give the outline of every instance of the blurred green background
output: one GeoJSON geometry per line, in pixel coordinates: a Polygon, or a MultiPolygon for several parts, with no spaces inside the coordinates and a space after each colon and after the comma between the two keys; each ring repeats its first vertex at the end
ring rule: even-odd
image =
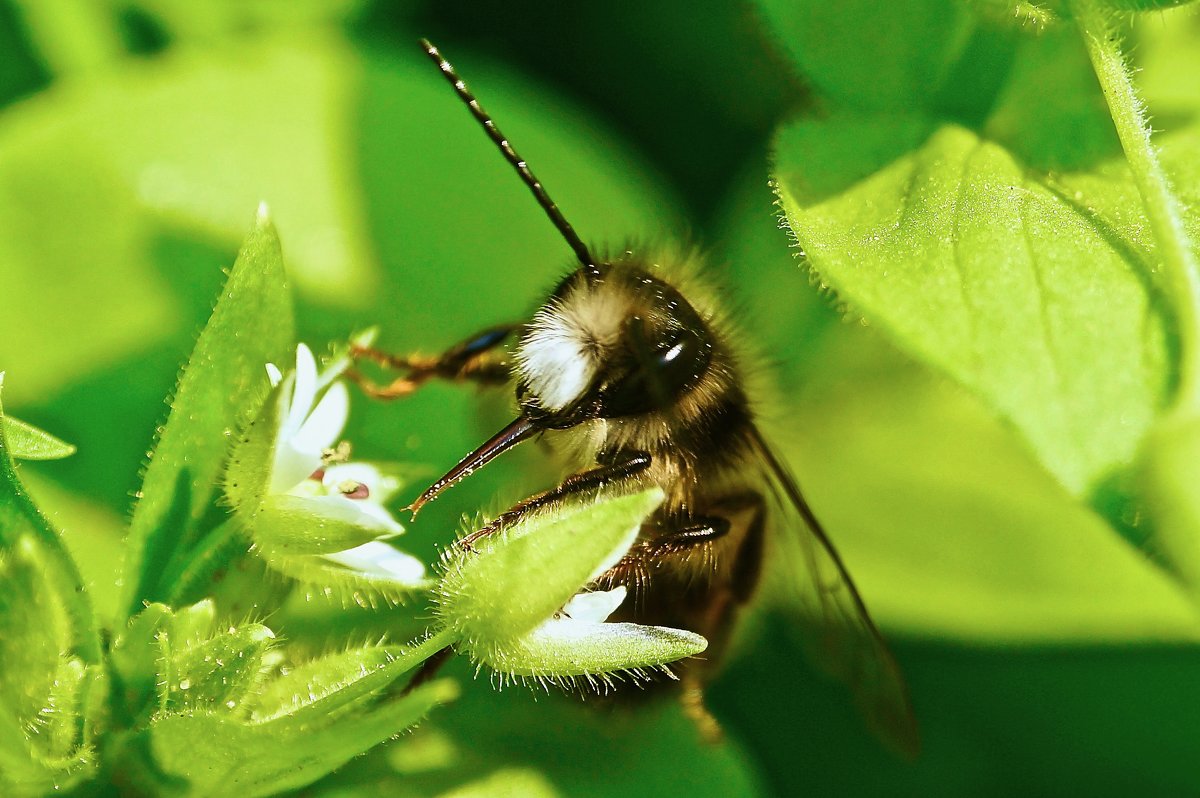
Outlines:
{"type": "MultiPolygon", "coordinates": [[[[761,408],[894,648],[910,685],[925,749],[915,764],[894,760],[864,729],[841,690],[807,666],[786,613],[753,618],[711,697],[729,744],[708,748],[670,707],[583,711],[571,699],[492,689],[461,662],[450,669],[469,684],[465,697],[408,737],[355,762],[308,793],[430,795],[490,776],[471,793],[550,791],[565,795],[1200,794],[1200,655],[1195,607],[1174,584],[1091,509],[1078,503],[1040,467],[1015,433],[963,390],[900,355],[865,322],[843,321],[836,300],[815,289],[779,225],[768,180],[770,136],[783,119],[823,113],[822,95],[786,56],[759,8],[748,4],[491,2],[464,4],[354,0],[4,1],[0,6],[0,348],[5,409],[79,446],[68,461],[22,465],[21,473],[70,542],[102,608],[112,605],[124,523],[168,395],[260,200],[270,203],[297,293],[300,336],[316,349],[374,324],[386,349],[435,351],[483,327],[525,317],[571,263],[570,254],[521,185],[418,50],[416,38],[431,37],[463,75],[586,240],[598,247],[680,240],[707,252],[773,387],[761,408]]],[[[435,385],[412,399],[386,407],[357,398],[348,435],[361,458],[413,461],[439,473],[509,419],[509,397],[435,385]]],[[[483,471],[425,511],[404,544],[431,560],[465,515],[499,508],[556,478],[535,449],[483,471]]],[[[423,609],[369,613],[294,602],[266,622],[314,648],[385,633],[400,640],[422,629],[423,609]]],[[[1136,51],[1153,82],[1155,42],[1180,36],[1200,47],[1200,25],[1187,13],[1147,18],[1136,51]]],[[[872,58],[870,49],[843,55],[848,62],[872,58]]]]}

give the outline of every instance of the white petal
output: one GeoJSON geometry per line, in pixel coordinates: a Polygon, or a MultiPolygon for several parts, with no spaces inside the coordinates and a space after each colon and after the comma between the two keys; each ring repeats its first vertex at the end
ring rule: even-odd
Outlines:
{"type": "Polygon", "coordinates": [[[348,418],[349,404],[349,395],[344,383],[335,383],[325,394],[317,405],[291,436],[291,443],[296,449],[320,454],[324,449],[333,445],[342,431],[348,418]]]}
{"type": "Polygon", "coordinates": [[[320,452],[304,451],[295,448],[290,441],[281,439],[276,445],[269,492],[277,494],[290,492],[321,467],[320,452]]]}
{"type": "Polygon", "coordinates": [[[334,494],[310,498],[312,512],[323,515],[331,519],[358,527],[378,537],[390,537],[402,533],[403,529],[383,508],[364,501],[349,499],[339,494],[334,494]]]}
{"type": "Polygon", "coordinates": [[[363,515],[373,519],[378,530],[380,539],[387,539],[404,533],[404,529],[381,504],[367,500],[348,500],[356,506],[359,512],[363,515]]]}
{"type": "Polygon", "coordinates": [[[309,414],[315,398],[317,374],[315,360],[311,351],[304,343],[297,345],[295,380],[289,413],[280,428],[280,438],[290,438],[298,432],[309,414]]]}
{"type": "Polygon", "coordinates": [[[564,606],[562,614],[572,620],[578,622],[603,623],[620,605],[626,597],[626,587],[622,585],[608,591],[586,592],[577,594],[564,606]]]}
{"type": "Polygon", "coordinates": [[[425,574],[425,566],[420,560],[385,543],[373,541],[354,548],[325,556],[326,558],[366,575],[395,581],[407,584],[415,584],[421,582],[425,574]]]}
{"type": "Polygon", "coordinates": [[[266,369],[270,383],[273,388],[279,385],[283,378],[282,373],[279,368],[272,363],[266,363],[266,369]]]}

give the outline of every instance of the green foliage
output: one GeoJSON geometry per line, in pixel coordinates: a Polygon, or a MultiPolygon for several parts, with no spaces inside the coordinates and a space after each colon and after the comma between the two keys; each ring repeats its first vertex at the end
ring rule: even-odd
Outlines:
{"type": "Polygon", "coordinates": [[[141,496],[131,521],[129,551],[126,567],[130,574],[126,603],[128,610],[165,596],[167,588],[159,576],[198,545],[206,531],[201,525],[212,505],[225,462],[228,430],[238,427],[246,414],[246,399],[266,389],[265,362],[285,362],[293,340],[290,298],[286,289],[279,241],[264,208],[234,267],[210,321],[200,337],[171,403],[171,414],[165,424],[143,478],[141,496]]]}
{"type": "Polygon", "coordinates": [[[3,433],[7,441],[10,455],[13,459],[42,460],[58,459],[69,456],[75,452],[75,447],[44,431],[10,416],[5,416],[3,433]]]}
{"type": "Polygon", "coordinates": [[[113,658],[120,675],[131,688],[152,672],[158,695],[151,713],[142,715],[135,740],[126,750],[123,766],[142,790],[207,795],[235,788],[257,796],[310,784],[355,756],[416,723],[434,706],[453,699],[457,688],[448,681],[433,682],[391,699],[380,692],[421,660],[419,649],[367,645],[303,662],[292,662],[286,651],[276,648],[274,633],[259,623],[216,630],[213,603],[204,602],[176,611],[154,604],[135,619],[128,634],[116,645],[120,655],[113,658]]]}
{"type": "MultiPolygon", "coordinates": [[[[0,793],[125,790],[151,794],[477,795],[1196,793],[1200,704],[1191,688],[1199,625],[1200,304],[1196,300],[1200,189],[1197,7],[1158,12],[1173,0],[905,0],[889,4],[762,0],[701,9],[679,0],[615,9],[589,4],[388,4],[372,0],[69,3],[15,0],[0,17],[0,361],[7,404],[55,435],[0,415],[0,793]],[[395,407],[355,401],[344,435],[356,448],[280,456],[296,440],[297,339],[346,341],[347,331],[379,323],[383,349],[437,351],[485,326],[524,319],[571,263],[565,246],[414,45],[421,34],[442,46],[589,245],[608,253],[690,233],[739,297],[730,306],[774,367],[782,390],[755,396],[770,438],[789,462],[902,664],[924,735],[924,757],[912,767],[887,760],[840,695],[804,670],[793,611],[748,619],[728,648],[681,630],[604,622],[608,609],[634,598],[584,585],[625,548],[658,497],[632,494],[567,508],[447,556],[441,574],[424,575],[466,512],[494,511],[556,479],[533,445],[491,464],[401,527],[392,516],[418,467],[435,477],[510,415],[499,403],[435,384],[395,407]],[[733,742],[709,745],[676,703],[595,708],[467,683],[482,664],[497,680],[594,684],[727,648],[733,661],[707,697],[733,742]],[[236,258],[250,208],[271,203],[236,258]],[[768,171],[788,229],[777,231],[768,171]],[[370,477],[323,480],[341,466],[370,477]],[[446,680],[424,681],[444,656],[446,680]]],[[[343,344],[324,360],[309,417],[349,365],[343,344]]]]}
{"type": "Polygon", "coordinates": [[[96,754],[92,746],[92,733],[103,704],[106,681],[100,658],[98,632],[89,602],[81,589],[78,571],[58,539],[19,482],[6,440],[10,427],[0,409],[0,585],[0,662],[0,755],[0,788],[18,794],[37,794],[69,787],[90,775],[96,767],[96,754]]]}
{"type": "Polygon", "coordinates": [[[459,631],[472,645],[485,649],[524,636],[548,618],[597,575],[611,567],[634,542],[642,521],[662,502],[662,494],[658,489],[591,505],[586,504],[549,517],[545,516],[524,522],[503,533],[487,536],[471,544],[475,551],[451,549],[438,588],[438,616],[447,625],[459,631]],[[511,601],[513,595],[521,595],[521,601],[511,601]]]}
{"type": "MultiPolygon", "coordinates": [[[[1187,211],[1198,139],[1193,125],[1172,133],[1160,161],[1144,130],[1145,120],[1105,11],[1077,2],[1076,31],[1057,32],[1010,49],[1011,55],[999,69],[990,56],[1012,33],[983,26],[976,33],[995,45],[966,50],[955,68],[964,75],[991,74],[993,91],[972,109],[945,104],[945,92],[906,98],[907,115],[879,116],[876,102],[850,92],[830,92],[830,113],[820,120],[800,120],[782,128],[775,139],[775,181],[789,227],[814,273],[897,347],[962,384],[1023,437],[1039,462],[1073,495],[1097,509],[1119,534],[1127,532],[1133,467],[1152,430],[1172,405],[1186,416],[1195,412],[1195,245],[1186,236],[1200,225],[1187,211]],[[1108,110],[1095,82],[1081,82],[1084,49],[1108,94],[1108,110]],[[1176,180],[1184,201],[1174,199],[1169,179],[1176,180]],[[1123,151],[1113,147],[1114,124],[1123,151]]],[[[1194,531],[1181,531],[1172,501],[1179,489],[1168,484],[1145,510],[1161,542],[1158,551],[1191,587],[1195,585],[1194,531]]],[[[877,47],[862,69],[883,68],[925,38],[915,15],[889,32],[889,42],[840,42],[861,52],[877,47]]],[[[778,16],[778,26],[799,24],[795,8],[778,16]]],[[[1145,569],[1137,557],[1127,559],[1128,568],[1145,569]]],[[[913,82],[928,86],[937,82],[927,75],[913,82]]]]}
{"type": "Polygon", "coordinates": [[[1168,394],[1170,343],[1161,303],[1156,300],[1144,249],[1145,231],[1096,213],[1105,196],[1124,194],[1124,207],[1137,200],[1119,174],[1095,175],[1075,173],[1066,179],[1036,177],[1008,151],[961,127],[915,120],[867,118],[792,125],[776,140],[779,191],[793,231],[812,265],[830,286],[918,359],[943,370],[975,392],[1020,431],[1044,465],[1075,495],[1087,496],[1118,467],[1130,461],[1168,394]],[[822,163],[828,171],[809,180],[810,161],[822,163]],[[827,157],[820,142],[836,141],[840,151],[827,157]],[[878,141],[886,140],[892,152],[880,157],[878,141]],[[847,190],[829,189],[837,181],[847,190]]]}
{"type": "MultiPolygon", "coordinates": [[[[576,596],[585,586],[616,564],[635,542],[643,522],[663,500],[662,490],[652,490],[524,519],[514,527],[472,543],[472,550],[451,550],[437,588],[438,619],[462,639],[461,649],[503,676],[530,677],[537,683],[571,683],[574,677],[584,677],[590,684],[608,684],[611,673],[630,672],[636,677],[674,661],[700,654],[708,644],[702,636],[679,629],[604,622],[615,606],[602,612],[604,617],[583,619],[572,608],[578,600],[595,601],[595,595],[576,596]]],[[[625,596],[621,588],[617,603],[625,596]]]]}
{"type": "Polygon", "coordinates": [[[261,796],[306,786],[371,747],[386,740],[422,719],[432,708],[453,698],[456,693],[452,684],[442,681],[423,685],[401,697],[386,702],[351,722],[334,720],[321,726],[283,720],[260,724],[246,724],[213,714],[174,715],[158,721],[151,730],[152,752],[167,773],[187,780],[192,795],[207,795],[232,791],[251,796],[261,796]]]}
{"type": "MultiPolygon", "coordinates": [[[[345,421],[346,391],[337,380],[350,363],[343,353],[322,373],[306,347],[297,347],[296,366],[285,376],[268,358],[290,345],[291,319],[280,245],[263,208],[182,376],[131,523],[133,594],[142,606],[103,653],[92,613],[70,555],[19,484],[1,434],[0,574],[8,588],[0,602],[0,648],[7,666],[0,682],[0,754],[5,788],[26,795],[70,787],[104,769],[142,792],[206,795],[232,790],[262,796],[308,785],[421,720],[434,706],[453,700],[459,690],[450,680],[411,684],[409,689],[389,691],[392,682],[458,642],[470,652],[475,638],[488,637],[493,659],[507,657],[509,669],[553,680],[661,665],[703,650],[704,638],[685,632],[594,621],[572,635],[544,634],[567,599],[629,550],[644,517],[661,502],[661,491],[598,502],[568,516],[526,523],[483,557],[461,557],[441,592],[460,617],[473,616],[474,626],[435,630],[410,647],[377,643],[314,656],[280,646],[272,629],[261,623],[228,620],[246,598],[270,608],[287,590],[225,579],[225,572],[265,564],[320,591],[347,590],[356,598],[410,594],[426,583],[409,575],[416,560],[381,543],[402,531],[375,497],[386,479],[374,465],[349,463],[349,445],[334,446],[345,421]],[[323,494],[325,475],[355,476],[323,494]],[[500,622],[518,617],[526,622],[519,630],[500,622]],[[461,608],[487,606],[490,618],[461,608]],[[189,605],[193,592],[214,596],[189,605]]],[[[53,451],[56,439],[31,427],[10,425],[0,416],[0,430],[17,430],[24,451],[53,451]]]]}

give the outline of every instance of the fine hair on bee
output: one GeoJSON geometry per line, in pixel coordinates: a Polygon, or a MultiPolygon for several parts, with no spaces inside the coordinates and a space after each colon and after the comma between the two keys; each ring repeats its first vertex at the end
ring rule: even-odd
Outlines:
{"type": "Polygon", "coordinates": [[[583,498],[660,487],[665,501],[644,523],[630,553],[594,583],[598,590],[627,586],[630,596],[612,619],[689,630],[709,639],[705,658],[684,662],[678,672],[689,705],[703,724],[714,722],[702,711],[701,688],[720,661],[736,617],[757,591],[769,549],[773,562],[787,556],[798,600],[797,621],[810,629],[815,658],[850,685],[861,711],[880,736],[904,754],[916,754],[918,736],[905,684],[846,567],[789,469],[760,433],[747,379],[749,365],[720,295],[705,283],[696,251],[666,247],[595,250],[584,243],[531,170],[438,49],[424,39],[420,45],[531,193],[574,255],[572,268],[528,319],[490,327],[434,357],[397,356],[365,347],[354,354],[401,373],[391,384],[379,385],[351,372],[368,393],[387,399],[407,395],[434,379],[514,388],[517,417],[434,482],[408,506],[414,514],[449,488],[524,441],[540,438],[559,454],[570,470],[558,485],[518,502],[459,541],[464,548],[535,513],[583,498]]]}

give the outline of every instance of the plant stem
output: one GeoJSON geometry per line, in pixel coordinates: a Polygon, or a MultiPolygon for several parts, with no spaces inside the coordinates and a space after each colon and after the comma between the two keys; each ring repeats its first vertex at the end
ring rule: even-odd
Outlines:
{"type": "Polygon", "coordinates": [[[1200,272],[1184,225],[1180,206],[1172,191],[1153,144],[1144,106],[1134,87],[1130,70],[1121,50],[1120,39],[1112,14],[1096,0],[1073,0],[1071,5],[1086,48],[1106,100],[1133,177],[1143,201],[1161,263],[1167,291],[1175,313],[1180,341],[1179,379],[1174,404],[1175,412],[1190,415],[1200,414],[1200,272]]]}
{"type": "Polygon", "coordinates": [[[454,630],[443,627],[432,631],[427,638],[415,644],[412,648],[405,652],[407,656],[415,657],[420,661],[426,660],[442,649],[458,641],[459,636],[454,630]]]}
{"type": "MultiPolygon", "coordinates": [[[[444,649],[452,645],[459,640],[459,634],[453,630],[442,626],[431,631],[427,637],[404,651],[403,655],[385,667],[385,669],[396,669],[400,672],[396,676],[411,670],[420,675],[421,671],[414,666],[424,663],[444,649]]],[[[410,689],[412,685],[411,679],[407,684],[403,685],[393,682],[392,686],[385,692],[389,695],[402,695],[410,689]]]]}
{"type": "Polygon", "coordinates": [[[96,71],[119,59],[126,52],[115,24],[113,11],[108,4],[94,0],[16,0],[15,4],[24,20],[25,26],[45,65],[56,77],[85,75],[96,71]]]}

